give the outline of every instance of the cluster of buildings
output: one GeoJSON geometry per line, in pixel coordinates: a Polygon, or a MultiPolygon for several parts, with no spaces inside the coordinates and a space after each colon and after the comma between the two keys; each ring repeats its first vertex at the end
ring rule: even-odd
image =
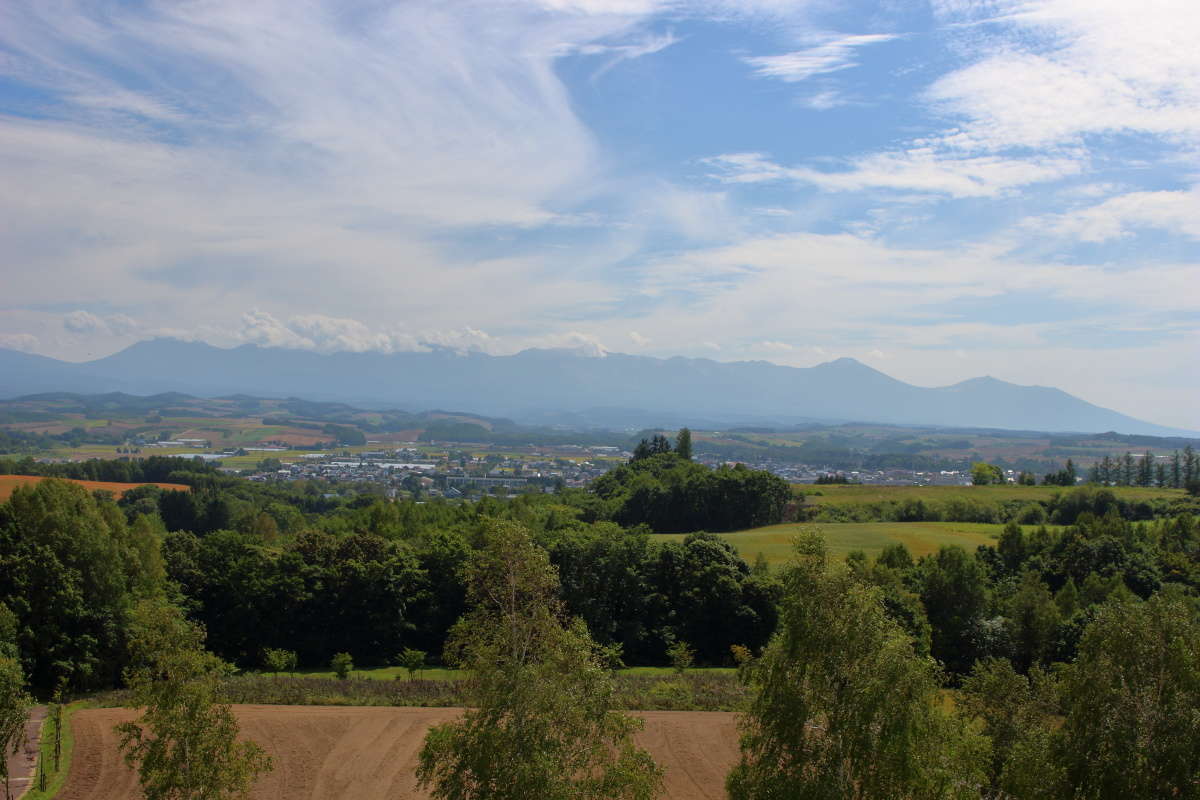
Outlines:
{"type": "MultiPolygon", "coordinates": [[[[832,475],[842,475],[852,482],[871,485],[894,486],[928,485],[933,486],[953,486],[970,485],[972,481],[969,468],[958,470],[922,471],[905,469],[855,470],[840,469],[826,465],[812,465],[770,460],[744,462],[748,468],[770,471],[791,483],[812,484],[822,477],[832,475]]],[[[697,460],[715,468],[725,462],[718,459],[701,455],[697,460]]]]}
{"type": "Polygon", "coordinates": [[[390,497],[404,492],[419,496],[476,497],[486,493],[531,491],[551,491],[560,486],[581,487],[608,471],[618,460],[537,456],[521,458],[492,454],[483,457],[451,451],[435,455],[408,448],[347,454],[308,453],[297,462],[279,465],[273,469],[255,471],[247,477],[250,481],[279,482],[317,479],[348,483],[367,483],[383,487],[390,497]]]}
{"type": "MultiPolygon", "coordinates": [[[[279,465],[276,469],[259,470],[247,477],[254,481],[292,481],[317,479],[346,483],[365,483],[381,486],[390,497],[406,493],[427,497],[472,498],[488,493],[514,493],[524,491],[551,491],[559,487],[583,487],[612,468],[627,461],[632,454],[614,447],[558,446],[555,455],[536,453],[519,455],[490,453],[481,456],[452,449],[442,453],[425,452],[411,447],[355,453],[307,453],[298,462],[279,465]]],[[[971,484],[970,469],[931,471],[900,469],[868,470],[841,470],[827,466],[764,460],[744,463],[748,468],[767,470],[794,484],[812,484],[825,475],[844,475],[850,482],[887,486],[958,486],[971,484]]],[[[696,460],[714,468],[728,462],[701,454],[696,460]]]]}

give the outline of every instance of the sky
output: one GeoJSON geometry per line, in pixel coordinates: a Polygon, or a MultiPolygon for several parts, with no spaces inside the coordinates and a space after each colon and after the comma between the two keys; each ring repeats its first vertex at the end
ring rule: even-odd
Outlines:
{"type": "Polygon", "coordinates": [[[505,354],[531,347],[571,347],[596,358],[610,352],[812,365],[848,355],[909,383],[935,387],[982,375],[1063,389],[1091,402],[1161,424],[1200,430],[1200,3],[1188,0],[375,0],[14,0],[0,4],[0,346],[81,362],[157,336],[333,351],[406,351],[440,347],[505,354]]]}

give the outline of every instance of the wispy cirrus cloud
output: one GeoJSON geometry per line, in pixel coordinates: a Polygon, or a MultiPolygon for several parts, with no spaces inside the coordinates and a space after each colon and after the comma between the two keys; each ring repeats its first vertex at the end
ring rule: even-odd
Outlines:
{"type": "Polygon", "coordinates": [[[818,43],[808,47],[783,54],[764,56],[750,56],[742,59],[753,68],[756,76],[777,79],[791,83],[804,81],[814,76],[848,69],[858,66],[857,54],[860,48],[890,41],[899,37],[895,34],[854,34],[850,35],[834,34],[810,34],[809,38],[815,38],[818,43]]]}
{"type": "Polygon", "coordinates": [[[805,166],[786,166],[773,162],[762,153],[733,153],[710,158],[705,161],[714,171],[714,177],[728,183],[755,183],[789,181],[814,185],[829,191],[850,192],[879,189],[940,194],[955,198],[993,197],[1009,190],[1034,183],[1056,180],[1080,173],[1083,168],[1080,160],[1061,156],[1020,158],[995,155],[965,155],[927,146],[919,146],[907,150],[871,154],[849,159],[842,170],[820,170],[805,166]]]}

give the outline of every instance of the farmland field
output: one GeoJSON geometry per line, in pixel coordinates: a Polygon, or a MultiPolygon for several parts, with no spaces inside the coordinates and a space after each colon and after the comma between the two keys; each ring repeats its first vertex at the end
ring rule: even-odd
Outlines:
{"type": "MultiPolygon", "coordinates": [[[[1049,500],[1055,495],[1071,489],[1054,486],[907,486],[835,485],[799,485],[794,488],[805,495],[805,503],[812,505],[842,505],[918,499],[930,502],[965,499],[988,503],[1010,500],[1022,501],[1049,500]]],[[[1178,498],[1185,497],[1183,489],[1120,486],[1109,488],[1118,498],[1131,501],[1178,498]]]]}
{"type": "MultiPolygon", "coordinates": [[[[36,484],[46,478],[35,476],[11,475],[0,475],[0,501],[7,500],[17,487],[36,484]]],[[[71,480],[70,482],[78,484],[90,491],[100,490],[112,492],[118,499],[125,491],[147,484],[133,483],[123,483],[81,480],[71,480]]],[[[190,487],[181,484],[161,483],[154,484],[164,489],[189,491],[190,487]]]]}
{"type": "MultiPolygon", "coordinates": [[[[261,744],[274,759],[275,769],[260,780],[250,796],[256,800],[349,799],[422,798],[430,796],[416,788],[415,770],[424,735],[429,726],[454,719],[459,709],[352,707],[234,706],[242,733],[261,744]]],[[[725,797],[724,778],[738,756],[738,739],[735,714],[723,712],[650,712],[638,712],[646,727],[636,738],[666,770],[664,800],[705,800],[725,797]]],[[[135,773],[122,762],[113,725],[135,717],[128,709],[96,709],[77,712],[72,719],[76,747],[67,783],[57,800],[135,800],[141,796],[135,773]]]]}
{"type": "MultiPolygon", "coordinates": [[[[792,539],[802,531],[819,531],[824,535],[830,555],[838,561],[853,550],[862,550],[869,556],[876,556],[889,544],[903,543],[915,557],[935,552],[943,545],[959,545],[970,551],[982,544],[994,544],[1004,526],[980,523],[930,522],[877,522],[873,523],[791,523],[717,535],[733,545],[747,563],[753,563],[761,552],[771,566],[780,564],[790,559],[792,539]]],[[[682,541],[684,534],[659,534],[652,537],[656,539],[682,541]]]]}

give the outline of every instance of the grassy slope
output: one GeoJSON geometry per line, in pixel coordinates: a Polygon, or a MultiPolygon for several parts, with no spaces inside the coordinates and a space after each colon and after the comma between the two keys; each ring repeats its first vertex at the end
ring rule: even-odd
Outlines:
{"type": "MultiPolygon", "coordinates": [[[[887,545],[902,541],[915,557],[934,552],[942,545],[959,545],[970,551],[982,544],[994,544],[1003,526],[979,523],[923,522],[907,523],[879,522],[875,523],[824,523],[784,524],[718,535],[735,546],[745,560],[752,564],[760,552],[771,565],[783,563],[791,556],[791,540],[802,530],[818,530],[824,535],[831,555],[839,560],[852,550],[862,550],[869,556],[875,556],[887,545]]],[[[681,541],[684,534],[659,534],[652,538],[681,541]]]]}

